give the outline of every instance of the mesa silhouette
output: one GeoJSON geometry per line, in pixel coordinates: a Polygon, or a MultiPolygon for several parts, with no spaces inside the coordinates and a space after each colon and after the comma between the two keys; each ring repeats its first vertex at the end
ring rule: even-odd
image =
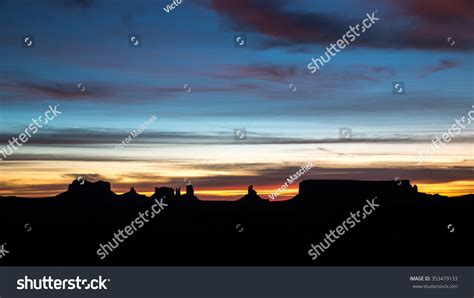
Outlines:
{"type": "Polygon", "coordinates": [[[259,196],[252,186],[248,187],[247,194],[237,201],[202,201],[195,196],[193,185],[187,185],[183,195],[180,188],[158,187],[150,197],[137,193],[133,187],[126,193],[119,195],[113,192],[109,183],[104,181],[92,182],[74,180],[66,191],[54,197],[35,199],[12,197],[0,197],[0,243],[7,243],[9,254],[0,261],[0,265],[32,265],[57,266],[112,265],[155,266],[162,265],[265,266],[342,266],[437,266],[441,265],[460,266],[473,266],[472,225],[469,220],[474,210],[474,195],[450,197],[420,193],[408,180],[392,181],[320,180],[307,180],[300,182],[297,196],[287,201],[270,201],[259,196]],[[356,212],[375,196],[380,207],[355,227],[347,232],[313,262],[308,253],[312,244],[320,243],[331,229],[335,230],[352,212],[356,212]],[[102,261],[96,251],[113,238],[114,233],[128,225],[142,212],[149,209],[160,197],[168,205],[161,213],[138,230],[102,261]],[[24,229],[27,223],[31,231],[24,229]]]}

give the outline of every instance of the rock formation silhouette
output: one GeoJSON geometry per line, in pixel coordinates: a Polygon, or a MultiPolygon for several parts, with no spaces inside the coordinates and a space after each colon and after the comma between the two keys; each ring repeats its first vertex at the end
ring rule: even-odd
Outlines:
{"type": "Polygon", "coordinates": [[[419,193],[416,186],[411,186],[408,180],[392,181],[306,180],[299,183],[299,193],[293,198],[286,201],[271,201],[260,198],[251,184],[241,199],[234,201],[204,201],[196,199],[193,186],[186,186],[186,194],[179,196],[180,192],[168,187],[157,187],[152,196],[139,195],[132,186],[129,192],[119,195],[112,192],[109,182],[73,181],[63,193],[49,198],[31,199],[12,197],[0,197],[0,236],[13,246],[12,253],[1,262],[5,265],[80,265],[162,265],[196,265],[263,266],[267,265],[312,266],[318,265],[399,266],[424,266],[428,265],[473,266],[472,217],[474,210],[474,195],[447,198],[442,196],[419,193]],[[343,222],[350,214],[358,211],[374,196],[378,197],[379,208],[355,228],[347,232],[338,242],[313,263],[308,253],[311,244],[321,241],[324,236],[343,222]],[[100,243],[106,243],[113,235],[150,209],[152,205],[162,199],[167,206],[156,219],[147,218],[148,222],[109,257],[101,261],[96,253],[100,243]],[[35,225],[34,232],[25,237],[20,231],[26,222],[35,225]],[[456,227],[452,234],[445,228],[450,224],[456,227]],[[235,227],[239,224],[246,228],[240,234],[235,227]]]}
{"type": "Polygon", "coordinates": [[[178,187],[174,190],[176,190],[175,195],[176,197],[180,198],[181,196],[181,191],[179,187],[178,187]]]}
{"type": "Polygon", "coordinates": [[[189,201],[193,200],[193,201],[197,200],[197,198],[194,194],[194,188],[193,186],[189,184],[190,185],[186,185],[186,195],[185,193],[182,197],[187,200],[189,201]]]}

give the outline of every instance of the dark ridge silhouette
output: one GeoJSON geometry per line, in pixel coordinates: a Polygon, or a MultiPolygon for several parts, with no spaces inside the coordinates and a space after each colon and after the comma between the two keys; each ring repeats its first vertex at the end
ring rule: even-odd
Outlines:
{"type": "Polygon", "coordinates": [[[152,194],[152,198],[160,198],[164,196],[170,198],[174,196],[174,192],[173,188],[166,187],[162,187],[156,188],[155,186],[155,191],[153,195],[152,194]]]}
{"type": "Polygon", "coordinates": [[[181,194],[181,188],[157,187],[150,197],[137,193],[133,187],[126,193],[119,195],[112,192],[110,183],[102,181],[94,182],[74,180],[66,191],[53,197],[39,199],[0,197],[0,243],[7,243],[8,255],[0,261],[0,265],[43,265],[47,266],[86,265],[230,265],[239,266],[243,265],[374,266],[474,266],[472,235],[472,217],[474,206],[474,195],[450,197],[420,193],[408,180],[392,181],[311,180],[299,183],[299,193],[292,199],[285,201],[273,201],[261,198],[250,184],[244,197],[236,201],[201,201],[195,196],[193,185],[186,185],[186,193],[181,194]],[[358,211],[375,197],[380,206],[369,216],[347,232],[313,262],[308,253],[312,244],[317,244],[353,213],[358,211]],[[113,236],[161,200],[166,206],[155,218],[151,219],[131,235],[103,260],[98,256],[97,249],[111,241],[113,236]],[[32,228],[29,233],[25,229],[26,223],[32,228]]]}
{"type": "Polygon", "coordinates": [[[238,200],[239,203],[258,204],[263,204],[268,203],[268,200],[267,199],[263,199],[259,196],[258,196],[256,191],[253,189],[253,185],[248,186],[248,190],[247,194],[238,200]]]}
{"type": "Polygon", "coordinates": [[[137,193],[134,187],[131,187],[130,191],[118,196],[122,199],[128,200],[139,199],[146,199],[147,197],[146,195],[142,195],[137,193]]]}

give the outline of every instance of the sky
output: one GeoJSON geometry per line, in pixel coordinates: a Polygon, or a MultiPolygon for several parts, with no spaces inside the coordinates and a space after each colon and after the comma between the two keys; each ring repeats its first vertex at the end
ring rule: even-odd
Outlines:
{"type": "Polygon", "coordinates": [[[173,1],[51,0],[2,0],[0,6],[0,149],[6,149],[12,137],[17,137],[37,118],[54,105],[62,113],[37,130],[22,146],[0,161],[0,195],[43,197],[65,192],[68,184],[79,177],[92,181],[105,180],[111,183],[113,191],[123,194],[133,186],[138,192],[149,195],[159,186],[182,187],[190,180],[200,200],[232,200],[243,196],[250,184],[262,197],[272,193],[309,161],[315,166],[281,193],[277,200],[290,198],[298,192],[298,182],[308,179],[390,180],[409,179],[420,191],[451,196],[474,193],[474,124],[467,125],[448,143],[437,148],[420,163],[416,161],[419,153],[432,145],[432,139],[445,133],[460,119],[474,109],[473,90],[474,2],[470,0],[365,0],[331,1],[184,0],[168,13],[163,9],[173,1]],[[307,66],[313,58],[318,58],[348,30],[374,12],[379,20],[312,75],[307,66]],[[158,118],[121,150],[113,149],[152,116],[158,118]],[[405,94],[394,94],[392,82],[404,82],[405,94]],[[351,138],[340,138],[340,128],[351,128],[351,138]],[[139,38],[139,47],[133,47],[130,36],[139,38]],[[235,40],[239,35],[246,39],[241,48],[235,40]],[[25,37],[33,41],[32,47],[25,46],[25,37]],[[235,135],[235,129],[247,133],[235,135]]]}

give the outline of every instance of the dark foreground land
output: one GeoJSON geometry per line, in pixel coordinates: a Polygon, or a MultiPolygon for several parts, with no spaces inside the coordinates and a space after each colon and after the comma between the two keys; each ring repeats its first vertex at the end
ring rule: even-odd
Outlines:
{"type": "Polygon", "coordinates": [[[451,198],[420,193],[406,181],[368,181],[308,180],[300,183],[299,194],[290,200],[282,202],[270,202],[261,198],[252,190],[237,202],[216,202],[200,201],[191,194],[178,196],[169,188],[157,188],[153,197],[142,196],[133,191],[122,195],[113,193],[108,182],[74,181],[64,193],[52,198],[32,199],[0,197],[0,245],[4,244],[9,253],[0,259],[0,265],[138,265],[142,266],[177,265],[292,265],[327,266],[348,265],[381,266],[450,265],[455,266],[474,265],[473,225],[474,195],[451,198]],[[326,232],[333,230],[375,196],[380,207],[338,239],[314,261],[307,255],[312,245],[324,240],[326,232]],[[152,206],[155,200],[163,197],[166,207],[131,235],[102,261],[97,252],[101,245],[111,241],[118,229],[123,229],[152,206]]]}

